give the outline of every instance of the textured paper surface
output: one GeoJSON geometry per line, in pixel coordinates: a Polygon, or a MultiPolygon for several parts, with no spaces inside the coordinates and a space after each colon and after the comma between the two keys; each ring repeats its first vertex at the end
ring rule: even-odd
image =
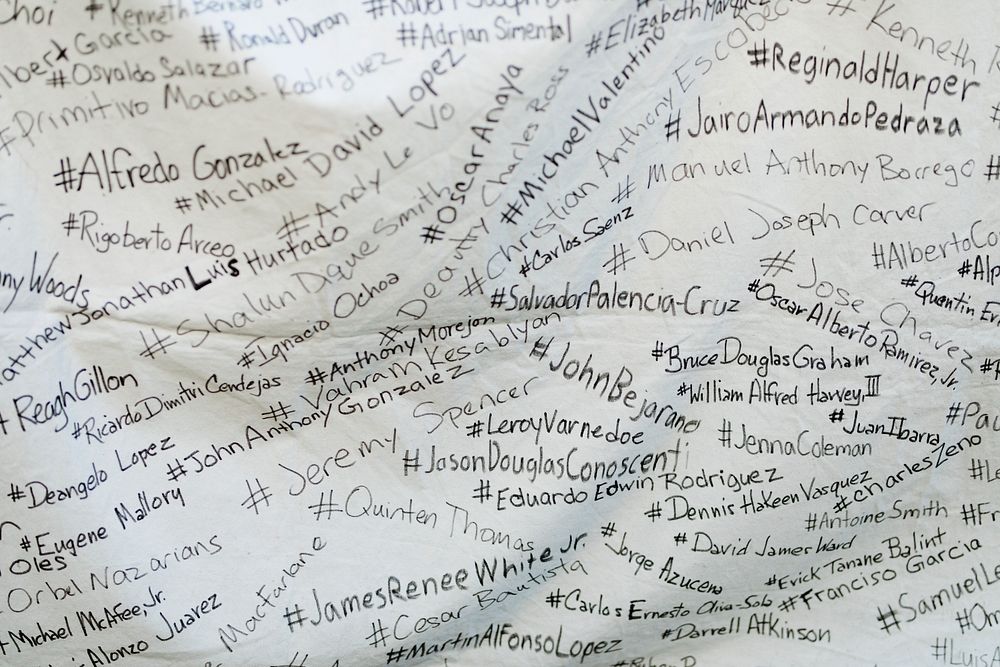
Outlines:
{"type": "Polygon", "coordinates": [[[546,0],[233,0],[109,1],[8,0],[0,4],[0,311],[0,664],[61,666],[140,665],[328,667],[334,665],[603,665],[618,667],[1000,665],[1000,608],[998,402],[1000,104],[996,6],[990,2],[546,0]]]}

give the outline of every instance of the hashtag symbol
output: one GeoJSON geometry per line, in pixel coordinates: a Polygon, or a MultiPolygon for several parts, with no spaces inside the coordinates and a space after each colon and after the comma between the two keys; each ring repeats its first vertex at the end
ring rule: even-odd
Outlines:
{"type": "Polygon", "coordinates": [[[634,260],[636,258],[627,256],[632,253],[631,249],[625,249],[622,243],[612,245],[613,254],[611,258],[602,265],[607,268],[607,272],[616,276],[619,270],[623,272],[627,270],[627,263],[634,260]]]}
{"type": "Polygon", "coordinates": [[[255,477],[256,489],[253,488],[249,480],[244,480],[249,492],[249,496],[240,504],[243,506],[253,510],[259,517],[258,507],[262,502],[266,508],[270,506],[269,500],[272,496],[267,493],[270,487],[263,487],[258,478],[255,477]]]}
{"type": "Polygon", "coordinates": [[[837,409],[832,411],[828,416],[831,423],[835,423],[842,422],[844,418],[844,409],[837,409]]]}
{"type": "Polygon", "coordinates": [[[963,277],[969,274],[971,270],[972,266],[970,261],[967,258],[958,269],[958,275],[963,277]]]}
{"type": "Polygon", "coordinates": [[[404,476],[408,475],[410,470],[419,470],[419,450],[415,450],[415,454],[411,457],[407,448],[402,459],[403,464],[404,476]]]}
{"type": "Polygon", "coordinates": [[[664,355],[665,351],[664,344],[660,341],[656,341],[655,345],[651,351],[651,355],[656,361],[664,355]]]}
{"type": "MultiPolygon", "coordinates": [[[[298,664],[296,664],[296,660],[299,660],[299,655],[297,651],[291,660],[288,664],[284,665],[277,665],[271,667],[306,667],[306,662],[308,658],[308,653],[303,656],[298,664]]],[[[207,663],[209,667],[211,667],[211,663],[207,663]]],[[[288,611],[286,607],[286,613],[288,611]]]]}
{"type": "Polygon", "coordinates": [[[401,328],[391,325],[389,325],[387,329],[379,332],[382,337],[379,344],[383,347],[394,342],[396,337],[405,330],[406,326],[405,325],[401,328]]]}
{"type": "Polygon", "coordinates": [[[444,233],[441,227],[437,224],[433,224],[428,226],[423,227],[423,232],[421,235],[425,243],[434,243],[440,240],[444,237],[444,233]]]}
{"type": "Polygon", "coordinates": [[[657,501],[652,504],[649,510],[643,513],[651,522],[655,522],[662,514],[662,510],[659,502],[657,501]]]}
{"type": "Polygon", "coordinates": [[[747,53],[751,58],[750,63],[752,67],[757,67],[766,66],[768,61],[766,39],[761,47],[755,43],[752,49],[748,50],[747,53]]]}
{"type": "Polygon", "coordinates": [[[522,261],[519,271],[520,275],[525,276],[531,269],[531,267],[526,256],[525,256],[522,261]]]}
{"type": "Polygon", "coordinates": [[[982,374],[989,374],[990,370],[992,369],[993,363],[991,359],[987,357],[981,365],[980,370],[982,374]]]}
{"type": "Polygon", "coordinates": [[[91,2],[88,6],[84,7],[84,11],[88,12],[90,15],[90,20],[93,21],[95,12],[96,13],[103,8],[103,5],[98,4],[95,2],[91,2]]]}
{"type": "Polygon", "coordinates": [[[60,160],[60,170],[52,176],[59,179],[56,183],[56,187],[61,187],[64,192],[68,192],[76,186],[78,180],[75,175],[77,170],[71,167],[71,160],[67,157],[60,160]]]}
{"type": "Polygon", "coordinates": [[[838,494],[838,498],[833,508],[834,512],[839,513],[847,508],[848,504],[846,497],[840,496],[838,494]]]}
{"type": "Polygon", "coordinates": [[[26,552],[30,551],[31,545],[31,541],[27,536],[23,536],[19,543],[20,547],[26,552]]]}
{"type": "Polygon", "coordinates": [[[683,396],[687,393],[690,388],[690,386],[685,383],[681,383],[678,388],[677,392],[677,396],[683,396]]]}
{"type": "Polygon", "coordinates": [[[899,628],[901,624],[896,617],[896,612],[890,603],[888,610],[884,611],[880,608],[877,608],[878,615],[877,619],[882,625],[882,630],[889,634],[891,634],[893,630],[899,628]]]}
{"type": "Polygon", "coordinates": [[[142,357],[146,357],[150,359],[155,359],[158,354],[166,354],[167,347],[175,345],[175,342],[168,342],[172,336],[168,335],[161,339],[154,329],[150,329],[153,338],[152,342],[147,341],[145,335],[140,331],[140,335],[144,348],[140,355],[142,357]]]}
{"type": "Polygon", "coordinates": [[[992,108],[993,113],[991,119],[999,128],[1000,126],[1000,102],[992,108]]]}
{"type": "Polygon", "coordinates": [[[840,10],[839,16],[843,17],[848,11],[853,12],[857,11],[851,7],[853,0],[847,0],[844,4],[835,0],[831,3],[827,3],[827,6],[831,8],[827,16],[832,16],[836,10],[840,10]]]}
{"type": "Polygon", "coordinates": [[[985,173],[987,181],[990,181],[1000,179],[1000,155],[992,155],[988,164],[987,165],[987,170],[985,173]]]}
{"type": "Polygon", "coordinates": [[[376,20],[385,14],[385,0],[364,0],[363,5],[366,7],[365,12],[372,17],[373,20],[376,20]]]}
{"type": "Polygon", "coordinates": [[[480,419],[467,427],[467,436],[472,438],[476,438],[480,436],[482,432],[483,423],[480,419]]]}
{"type": "Polygon", "coordinates": [[[215,31],[211,26],[206,26],[202,31],[199,40],[202,43],[206,50],[217,51],[217,47],[219,40],[220,34],[215,31]]]}
{"type": "Polygon", "coordinates": [[[817,521],[817,515],[814,513],[810,513],[807,517],[805,521],[805,529],[807,532],[811,532],[815,529],[817,521]]]}
{"type": "Polygon", "coordinates": [[[503,305],[506,295],[507,288],[499,288],[492,295],[490,304],[492,308],[499,308],[503,305]]]}
{"type": "Polygon", "coordinates": [[[610,522],[601,528],[601,532],[602,536],[608,538],[613,536],[617,531],[615,522],[610,522]]]}
{"type": "Polygon", "coordinates": [[[397,39],[404,48],[408,43],[411,45],[415,45],[417,40],[417,33],[412,22],[407,26],[401,23],[397,33],[397,39]]]}
{"type": "Polygon", "coordinates": [[[687,541],[686,533],[680,533],[674,536],[675,545],[685,544],[687,541]]]}
{"type": "Polygon", "coordinates": [[[12,483],[10,489],[9,493],[7,495],[11,500],[12,502],[16,502],[24,498],[25,495],[18,485],[12,483]]]}
{"type": "Polygon", "coordinates": [[[62,70],[54,70],[49,78],[46,82],[47,85],[56,88],[64,88],[67,84],[67,80],[62,70]]]}
{"type": "Polygon", "coordinates": [[[294,632],[295,628],[304,624],[305,620],[303,616],[303,609],[296,603],[293,609],[286,608],[284,615],[286,621],[290,632],[294,632]]]}
{"type": "Polygon", "coordinates": [[[681,113],[678,112],[675,118],[672,113],[668,118],[668,122],[664,125],[665,131],[665,138],[668,143],[672,139],[679,140],[680,134],[680,129],[681,113]]]}
{"type": "Polygon", "coordinates": [[[952,404],[949,408],[946,418],[947,423],[950,425],[956,421],[958,417],[962,407],[962,403],[957,402],[952,404]]]}
{"type": "Polygon", "coordinates": [[[474,268],[471,270],[472,278],[471,282],[467,273],[464,277],[466,284],[466,288],[460,292],[460,295],[467,297],[472,296],[473,291],[477,291],[481,296],[485,294],[482,287],[486,279],[478,277],[474,268]]]}
{"type": "Polygon", "coordinates": [[[611,199],[613,203],[620,203],[624,200],[629,199],[631,194],[635,189],[635,183],[631,181],[630,177],[627,173],[624,183],[619,183],[617,187],[618,187],[617,195],[611,199]]]}
{"type": "Polygon", "coordinates": [[[321,492],[318,503],[308,506],[307,509],[312,510],[317,522],[325,515],[326,519],[330,520],[333,514],[337,511],[336,507],[336,503],[333,502],[334,494],[333,490],[329,490],[329,500],[327,500],[327,492],[321,492]]]}
{"type": "Polygon", "coordinates": [[[782,612],[787,612],[794,609],[797,602],[796,600],[796,596],[792,596],[780,603],[779,607],[782,612]]]}
{"type": "Polygon", "coordinates": [[[777,579],[776,575],[773,574],[766,580],[765,585],[768,586],[773,586],[777,583],[777,579]]]}
{"type": "Polygon", "coordinates": [[[71,232],[80,227],[77,223],[77,219],[74,213],[70,212],[66,220],[61,223],[62,227],[66,231],[66,235],[69,236],[71,232]]]}
{"type": "Polygon", "coordinates": [[[83,425],[78,422],[74,421],[72,435],[73,439],[78,439],[83,432],[83,425]]]}
{"type": "Polygon", "coordinates": [[[874,268],[878,269],[883,267],[885,259],[884,256],[884,248],[882,244],[873,243],[873,251],[872,255],[874,259],[874,268]]]}
{"type": "Polygon", "coordinates": [[[472,498],[479,501],[481,504],[492,497],[490,490],[490,481],[480,479],[479,486],[474,491],[472,498]]]}
{"type": "Polygon", "coordinates": [[[403,658],[406,652],[404,648],[398,648],[396,649],[390,649],[387,653],[387,664],[391,664],[397,662],[403,658]]]}
{"type": "Polygon", "coordinates": [[[751,293],[756,293],[760,286],[760,282],[757,278],[748,284],[748,291],[751,293]]]}
{"type": "Polygon", "coordinates": [[[282,401],[279,400],[278,406],[269,405],[269,409],[261,413],[261,418],[276,421],[284,419],[295,412],[295,410],[289,406],[284,405],[282,401]]]}
{"type": "Polygon", "coordinates": [[[554,340],[554,337],[550,337],[550,339],[547,343],[543,341],[542,337],[539,337],[534,344],[529,355],[530,358],[536,358],[542,360],[547,354],[548,348],[554,340]]]}
{"type": "Polygon", "coordinates": [[[780,250],[775,257],[760,258],[759,265],[764,269],[763,276],[768,277],[770,271],[773,269],[774,273],[769,275],[777,276],[782,271],[793,272],[788,266],[794,266],[792,259],[796,250],[792,250],[787,257],[782,257],[780,250]]]}
{"type": "Polygon", "coordinates": [[[501,222],[507,224],[517,224],[516,219],[522,215],[521,204],[515,201],[514,203],[508,203],[504,211],[501,215],[501,222]]]}
{"type": "Polygon", "coordinates": [[[561,604],[565,594],[562,594],[560,589],[558,587],[555,592],[549,594],[546,598],[546,602],[550,607],[554,608],[558,608],[561,604]]]}
{"type": "Polygon", "coordinates": [[[944,661],[947,655],[947,639],[943,640],[940,638],[935,638],[935,643],[931,645],[933,659],[944,661]]]}
{"type": "Polygon", "coordinates": [[[956,620],[960,628],[961,634],[965,634],[966,628],[971,628],[970,613],[968,609],[963,609],[956,614],[956,620]]]}
{"type": "Polygon", "coordinates": [[[275,235],[280,239],[290,243],[293,238],[301,234],[301,232],[309,227],[309,223],[302,225],[298,225],[309,216],[301,216],[297,218],[291,211],[282,216],[282,224],[275,235]]]}
{"type": "Polygon", "coordinates": [[[591,39],[587,44],[586,49],[586,53],[587,57],[589,57],[596,53],[600,47],[602,39],[602,31],[599,31],[593,35],[591,39]]]}
{"type": "Polygon", "coordinates": [[[175,481],[181,477],[186,476],[187,472],[183,464],[180,460],[175,458],[175,461],[173,465],[167,463],[167,476],[170,482],[175,481]]]}
{"type": "Polygon", "coordinates": [[[249,368],[252,364],[252,361],[254,357],[254,351],[250,351],[242,354],[237,364],[245,368],[249,368]]]}
{"type": "Polygon", "coordinates": [[[175,208],[183,214],[186,214],[187,211],[191,209],[191,204],[192,200],[187,197],[179,197],[175,199],[175,208]]]}
{"type": "Polygon", "coordinates": [[[901,285],[905,287],[912,287],[916,285],[917,281],[917,276],[912,275],[905,278],[901,281],[901,285]]]}
{"type": "Polygon", "coordinates": [[[961,510],[961,517],[965,525],[978,525],[979,521],[976,506],[972,504],[962,505],[961,510]]]}
{"type": "Polygon", "coordinates": [[[370,640],[369,644],[374,647],[385,646],[386,644],[387,629],[382,623],[380,619],[377,619],[376,623],[372,623],[372,633],[365,638],[370,640]]]}
{"type": "Polygon", "coordinates": [[[720,435],[719,440],[723,447],[728,447],[731,442],[731,422],[724,419],[722,427],[719,430],[720,435]]]}
{"type": "Polygon", "coordinates": [[[327,379],[327,373],[318,367],[316,367],[309,371],[304,381],[311,385],[322,384],[327,379]]]}

